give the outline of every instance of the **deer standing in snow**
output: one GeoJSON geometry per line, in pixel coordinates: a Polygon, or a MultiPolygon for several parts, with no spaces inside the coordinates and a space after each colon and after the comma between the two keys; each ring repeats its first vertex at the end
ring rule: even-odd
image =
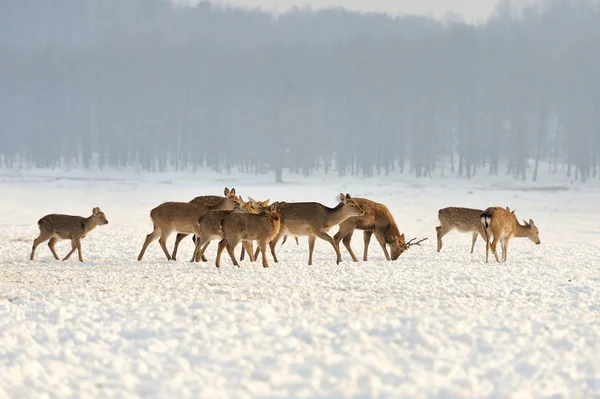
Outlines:
{"type": "Polygon", "coordinates": [[[66,255],[63,261],[67,260],[77,249],[79,261],[83,262],[80,240],[96,227],[100,225],[109,224],[105,214],[101,211],[99,207],[94,207],[92,211],[92,215],[86,218],[79,216],[75,216],[59,214],[50,214],[45,216],[38,221],[40,232],[39,236],[33,242],[30,260],[34,260],[35,251],[38,245],[49,239],[48,246],[56,260],[60,260],[55,250],[55,245],[58,240],[71,240],[72,250],[66,255]]]}
{"type": "Polygon", "coordinates": [[[541,243],[539,237],[539,230],[531,218],[528,223],[523,219],[524,224],[522,226],[518,221],[515,214],[515,209],[511,212],[508,207],[506,209],[501,207],[489,207],[480,214],[480,223],[483,228],[483,236],[486,242],[486,264],[488,260],[490,245],[490,238],[493,234],[493,240],[491,243],[491,249],[498,263],[500,262],[496,248],[498,240],[500,241],[502,249],[502,260],[506,263],[507,257],[508,241],[513,237],[524,237],[528,238],[537,245],[541,243]]]}
{"type": "Polygon", "coordinates": [[[456,230],[462,233],[472,233],[472,240],[471,253],[473,253],[475,244],[479,234],[483,235],[483,228],[480,219],[481,214],[483,210],[459,207],[449,207],[438,210],[438,217],[441,225],[436,227],[437,239],[437,252],[440,252],[442,248],[442,237],[452,230],[456,230]]]}
{"type": "Polygon", "coordinates": [[[386,260],[395,260],[407,249],[404,234],[400,234],[399,230],[389,210],[385,205],[367,199],[353,198],[363,211],[364,215],[351,217],[340,223],[338,232],[334,236],[335,243],[339,246],[339,242],[342,241],[354,262],[359,262],[350,245],[353,233],[355,229],[363,230],[364,246],[363,260],[367,261],[369,243],[372,236],[374,234],[384,253],[386,260]],[[388,244],[390,246],[391,256],[387,249],[388,244]]]}

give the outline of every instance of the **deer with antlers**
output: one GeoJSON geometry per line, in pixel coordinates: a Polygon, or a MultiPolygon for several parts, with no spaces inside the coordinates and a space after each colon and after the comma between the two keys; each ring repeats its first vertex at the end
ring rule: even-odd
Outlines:
{"type": "Polygon", "coordinates": [[[480,214],[480,223],[483,229],[483,236],[486,242],[486,264],[488,261],[490,246],[497,262],[500,262],[496,248],[498,241],[500,241],[502,249],[502,260],[506,263],[508,244],[509,240],[513,237],[526,237],[537,245],[541,243],[539,237],[539,230],[531,218],[528,222],[523,220],[524,224],[522,226],[518,221],[514,210],[511,212],[509,208],[495,207],[489,207],[480,214]],[[493,240],[490,245],[490,238],[493,234],[493,240]]]}
{"type": "Polygon", "coordinates": [[[364,212],[364,215],[351,217],[340,223],[338,232],[334,235],[334,240],[338,246],[341,240],[354,262],[359,262],[350,245],[352,236],[356,229],[363,230],[364,247],[363,256],[363,260],[367,262],[368,254],[368,248],[372,235],[374,234],[384,253],[386,260],[395,260],[409,247],[405,241],[405,235],[400,233],[392,215],[386,206],[368,199],[360,198],[354,198],[364,212]],[[391,254],[386,250],[389,244],[391,254]]]}

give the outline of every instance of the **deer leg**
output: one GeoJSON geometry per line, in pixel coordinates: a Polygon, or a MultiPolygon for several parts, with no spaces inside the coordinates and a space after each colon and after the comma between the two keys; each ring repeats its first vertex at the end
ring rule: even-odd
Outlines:
{"type": "Polygon", "coordinates": [[[342,262],[341,255],[339,248],[339,246],[334,242],[333,238],[326,233],[321,231],[316,231],[314,234],[319,238],[320,238],[330,243],[333,247],[335,251],[336,255],[336,264],[338,264],[342,262]]]}
{"type": "Polygon", "coordinates": [[[370,242],[372,234],[372,232],[370,231],[365,230],[363,233],[364,246],[363,253],[363,261],[367,261],[368,257],[368,249],[370,242]]]}
{"type": "Polygon", "coordinates": [[[72,247],[71,251],[61,260],[65,261],[68,260],[73,253],[75,252],[76,248],[77,248],[75,243],[73,239],[71,241],[72,247]]]}
{"type": "MultiPolygon", "coordinates": [[[[269,245],[272,256],[275,263],[279,263],[275,252],[275,247],[279,239],[281,238],[282,234],[278,232],[276,236],[269,242],[269,245]]],[[[257,248],[257,252],[255,254],[255,259],[257,259],[258,255],[259,248],[257,248]]]]}
{"type": "Polygon", "coordinates": [[[242,244],[242,250],[246,249],[245,252],[248,253],[249,258],[252,263],[254,261],[253,256],[253,251],[254,253],[252,241],[243,241],[242,244]]]}
{"type": "Polygon", "coordinates": [[[312,260],[314,248],[316,240],[316,237],[314,236],[309,236],[308,240],[309,252],[309,256],[308,265],[312,265],[312,260]]]}
{"type": "Polygon", "coordinates": [[[471,253],[470,251],[471,255],[473,253],[475,244],[479,234],[478,232],[473,232],[472,238],[472,242],[471,253]]]}
{"type": "Polygon", "coordinates": [[[210,241],[207,241],[202,248],[200,252],[199,256],[197,256],[195,260],[196,260],[197,263],[201,258],[203,262],[207,262],[207,260],[204,255],[205,252],[210,243],[210,241]]]}
{"type": "Polygon", "coordinates": [[[159,228],[155,225],[152,233],[148,234],[146,238],[140,253],[138,257],[138,261],[141,261],[149,244],[159,238],[161,234],[161,229],[159,228]]]}
{"type": "Polygon", "coordinates": [[[36,248],[40,244],[44,242],[52,237],[52,234],[40,232],[40,235],[34,241],[32,247],[32,251],[30,256],[30,260],[34,260],[34,256],[36,248]]]}
{"type": "Polygon", "coordinates": [[[494,255],[498,263],[500,262],[497,252],[497,244],[498,240],[496,236],[497,235],[495,235],[493,240],[491,244],[491,248],[494,255]]]}
{"type": "Polygon", "coordinates": [[[190,262],[198,262],[200,258],[200,254],[202,246],[208,242],[202,237],[196,237],[194,251],[191,259],[190,262]]]}
{"type": "MultiPolygon", "coordinates": [[[[354,262],[358,262],[358,259],[354,253],[351,247],[351,240],[354,232],[350,232],[349,234],[344,237],[342,241],[345,247],[352,258],[354,262]]],[[[338,248],[339,246],[339,240],[338,243],[338,248]]]]}
{"type": "Polygon", "coordinates": [[[167,245],[166,247],[167,240],[170,234],[170,231],[163,231],[159,239],[159,243],[168,260],[170,261],[172,259],[170,253],[168,252],[167,245]]]}
{"type": "Polygon", "coordinates": [[[443,226],[437,226],[436,229],[438,247],[437,248],[437,252],[440,252],[443,246],[442,241],[443,236],[444,236],[451,230],[443,226]]]}
{"type": "MultiPolygon", "coordinates": [[[[245,251],[246,253],[245,247],[246,246],[242,245],[240,256],[240,261],[244,260],[245,256],[245,251]]],[[[251,258],[250,254],[249,255],[251,258]]]]}
{"type": "Polygon", "coordinates": [[[57,254],[55,248],[55,244],[57,243],[58,239],[55,237],[54,237],[50,239],[48,243],[48,246],[53,255],[56,260],[60,260],[60,259],[57,254]]]}
{"type": "Polygon", "coordinates": [[[502,258],[505,263],[507,259],[508,238],[507,240],[506,237],[503,241],[502,254],[502,258]]]}
{"type": "Polygon", "coordinates": [[[82,257],[81,246],[81,242],[79,237],[75,238],[74,240],[78,253],[78,257],[80,262],[84,262],[84,261],[82,257]]]}
{"type": "Polygon", "coordinates": [[[383,233],[379,232],[376,229],[375,233],[375,236],[380,245],[381,246],[384,253],[385,257],[387,261],[390,261],[391,259],[386,246],[385,235],[384,237],[383,233]]]}
{"type": "Polygon", "coordinates": [[[287,240],[287,235],[285,235],[284,234],[282,244],[280,245],[284,245],[287,240]]]}
{"type": "MultiPolygon", "coordinates": [[[[176,237],[175,243],[171,257],[172,260],[176,260],[176,257],[178,249],[180,242],[189,234],[179,233],[178,233],[176,237]]],[[[193,238],[194,242],[196,242],[195,235],[193,238]]]]}
{"type": "Polygon", "coordinates": [[[222,253],[226,246],[226,242],[225,239],[223,239],[219,242],[218,247],[217,254],[215,264],[218,269],[220,266],[220,260],[222,253]]]}
{"type": "Polygon", "coordinates": [[[237,261],[235,257],[234,249],[237,245],[237,243],[236,242],[234,246],[233,243],[228,242],[226,246],[227,251],[232,261],[233,265],[238,267],[239,268],[240,266],[237,261]]]}
{"type": "Polygon", "coordinates": [[[299,241],[298,236],[293,237],[295,238],[296,245],[299,245],[299,241]]]}
{"type": "Polygon", "coordinates": [[[262,256],[262,263],[264,268],[268,268],[269,267],[266,256],[266,251],[267,241],[265,240],[263,240],[258,243],[258,246],[261,252],[262,256]]]}

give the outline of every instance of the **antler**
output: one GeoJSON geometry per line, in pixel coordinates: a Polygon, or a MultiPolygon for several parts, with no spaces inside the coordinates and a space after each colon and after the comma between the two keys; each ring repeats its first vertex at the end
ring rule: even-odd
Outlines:
{"type": "Polygon", "coordinates": [[[427,237],[415,242],[414,241],[418,238],[416,237],[407,242],[404,246],[405,251],[406,250],[410,248],[412,246],[416,246],[414,245],[420,246],[420,243],[428,239],[427,237]]]}

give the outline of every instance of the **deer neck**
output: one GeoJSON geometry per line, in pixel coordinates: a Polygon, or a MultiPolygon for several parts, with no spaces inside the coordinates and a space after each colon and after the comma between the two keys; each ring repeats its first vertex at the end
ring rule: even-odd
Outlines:
{"type": "Polygon", "coordinates": [[[517,220],[516,224],[514,237],[528,237],[530,233],[531,229],[529,226],[523,225],[521,225],[517,220]]]}
{"type": "Polygon", "coordinates": [[[93,215],[86,218],[85,218],[83,222],[84,228],[85,233],[87,233],[94,229],[94,228],[98,226],[98,225],[95,218],[94,219],[93,215]]]}
{"type": "Polygon", "coordinates": [[[345,210],[345,203],[341,202],[334,208],[327,208],[327,217],[328,225],[335,225],[340,223],[347,218],[344,212],[345,210]]]}

